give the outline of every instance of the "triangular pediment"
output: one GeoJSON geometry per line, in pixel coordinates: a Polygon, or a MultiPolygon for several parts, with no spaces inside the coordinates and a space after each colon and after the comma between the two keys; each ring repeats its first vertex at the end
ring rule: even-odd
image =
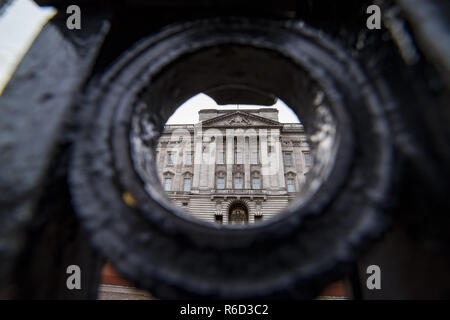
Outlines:
{"type": "Polygon", "coordinates": [[[236,111],[228,113],[203,121],[202,124],[203,126],[222,127],[240,127],[263,126],[280,126],[281,124],[277,121],[242,111],[236,111]]]}

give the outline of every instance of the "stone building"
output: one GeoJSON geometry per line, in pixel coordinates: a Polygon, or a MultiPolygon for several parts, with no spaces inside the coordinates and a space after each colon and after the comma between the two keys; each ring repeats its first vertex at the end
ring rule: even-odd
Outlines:
{"type": "Polygon", "coordinates": [[[169,198],[176,204],[192,215],[203,220],[225,224],[246,224],[269,219],[277,214],[291,202],[302,189],[305,179],[305,175],[311,165],[311,159],[302,124],[298,123],[279,123],[278,118],[278,110],[273,108],[262,108],[258,109],[234,110],[206,109],[199,111],[199,123],[190,125],[166,125],[165,130],[160,139],[157,149],[157,160],[161,183],[169,198]]]}

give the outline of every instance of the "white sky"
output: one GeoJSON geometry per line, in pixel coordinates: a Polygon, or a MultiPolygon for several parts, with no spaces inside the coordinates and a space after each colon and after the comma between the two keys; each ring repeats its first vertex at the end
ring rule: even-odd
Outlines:
{"type": "Polygon", "coordinates": [[[56,10],[50,7],[40,7],[30,0],[15,0],[7,8],[5,13],[0,18],[0,95],[21,60],[46,22],[56,14],[56,10]]]}
{"type": "MultiPolygon", "coordinates": [[[[204,109],[237,110],[237,104],[220,106],[211,98],[205,94],[200,93],[188,100],[180,106],[168,120],[166,124],[193,124],[198,122],[198,111],[204,109]]],[[[270,106],[246,105],[239,105],[239,109],[245,109],[272,108],[278,109],[279,113],[279,121],[283,123],[298,123],[299,119],[296,115],[282,100],[278,99],[274,105],[270,106]]]]}

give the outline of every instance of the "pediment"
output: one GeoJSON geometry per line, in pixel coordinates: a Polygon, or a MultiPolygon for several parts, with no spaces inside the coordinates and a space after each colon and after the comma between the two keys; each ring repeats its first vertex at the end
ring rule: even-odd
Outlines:
{"type": "Polygon", "coordinates": [[[278,126],[282,125],[279,122],[259,116],[242,111],[235,111],[222,115],[203,121],[202,124],[203,126],[224,127],[240,127],[263,126],[278,126]]]}

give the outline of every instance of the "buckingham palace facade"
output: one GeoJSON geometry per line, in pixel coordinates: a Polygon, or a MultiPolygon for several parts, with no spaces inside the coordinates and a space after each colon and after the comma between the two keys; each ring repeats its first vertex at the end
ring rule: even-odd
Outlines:
{"type": "Polygon", "coordinates": [[[166,125],[157,147],[156,159],[162,185],[170,200],[190,214],[202,220],[225,224],[246,224],[269,219],[278,213],[295,199],[297,193],[302,191],[306,173],[311,165],[311,158],[302,123],[279,123],[278,118],[278,110],[273,108],[256,109],[226,110],[206,109],[199,111],[199,123],[190,125],[166,125]]]}

